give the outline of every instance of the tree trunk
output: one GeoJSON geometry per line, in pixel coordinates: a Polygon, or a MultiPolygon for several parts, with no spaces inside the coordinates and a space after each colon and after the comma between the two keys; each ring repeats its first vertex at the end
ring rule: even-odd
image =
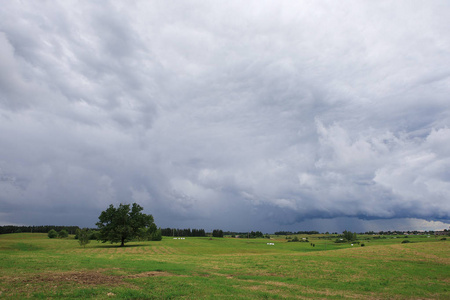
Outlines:
{"type": "Polygon", "coordinates": [[[124,245],[124,237],[122,237],[121,242],[120,248],[121,247],[125,246],[124,245]]]}

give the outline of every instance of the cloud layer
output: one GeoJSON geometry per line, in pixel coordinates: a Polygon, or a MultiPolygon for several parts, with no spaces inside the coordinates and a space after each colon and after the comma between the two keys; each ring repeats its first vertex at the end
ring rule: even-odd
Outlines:
{"type": "Polygon", "coordinates": [[[0,223],[33,224],[71,224],[93,226],[100,212],[111,203],[138,201],[163,226],[267,230],[316,226],[323,221],[334,232],[332,220],[351,220],[345,227],[355,230],[383,219],[416,220],[419,227],[426,220],[448,227],[450,216],[450,54],[450,5],[445,1],[348,2],[347,6],[332,2],[319,3],[307,1],[249,2],[243,8],[241,2],[207,3],[197,1],[178,3],[156,2],[34,2],[26,3],[3,1],[0,13],[0,195],[0,223]]]}

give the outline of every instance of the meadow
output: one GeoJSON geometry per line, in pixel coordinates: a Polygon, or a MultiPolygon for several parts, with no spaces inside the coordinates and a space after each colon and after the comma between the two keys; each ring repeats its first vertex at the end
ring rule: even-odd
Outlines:
{"type": "Polygon", "coordinates": [[[0,299],[36,298],[159,299],[304,299],[312,298],[327,299],[337,298],[368,299],[450,299],[450,241],[435,237],[419,236],[408,237],[409,243],[402,243],[404,237],[377,239],[367,236],[361,241],[365,246],[335,243],[320,236],[308,236],[310,242],[289,242],[282,236],[270,239],[200,238],[187,238],[183,240],[164,237],[162,241],[152,241],[130,242],[124,247],[93,241],[84,248],[72,236],[65,239],[49,239],[46,234],[19,233],[0,235],[0,299]]]}

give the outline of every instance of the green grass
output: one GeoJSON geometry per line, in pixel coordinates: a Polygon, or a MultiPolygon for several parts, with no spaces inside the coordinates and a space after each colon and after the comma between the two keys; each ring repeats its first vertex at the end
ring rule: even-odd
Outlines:
{"type": "Polygon", "coordinates": [[[370,236],[360,236],[365,246],[332,243],[336,239],[326,240],[321,235],[309,236],[309,242],[287,242],[284,237],[273,237],[274,246],[267,245],[268,239],[188,238],[181,240],[166,238],[159,242],[132,242],[123,247],[93,241],[83,249],[73,237],[65,239],[49,239],[46,234],[0,234],[0,298],[9,299],[25,298],[134,299],[230,299],[260,299],[333,298],[382,299],[386,298],[405,299],[450,299],[450,242],[424,236],[407,237],[410,243],[402,244],[404,237],[376,239],[370,236]]]}

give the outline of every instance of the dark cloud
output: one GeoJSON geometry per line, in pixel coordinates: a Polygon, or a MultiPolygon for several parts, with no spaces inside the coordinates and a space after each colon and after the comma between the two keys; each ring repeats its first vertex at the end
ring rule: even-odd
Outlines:
{"type": "Polygon", "coordinates": [[[4,1],[0,18],[0,223],[29,224],[61,223],[93,226],[99,213],[111,203],[138,201],[153,215],[161,226],[264,230],[317,229],[325,231],[390,229],[384,227],[438,228],[448,226],[450,215],[449,201],[450,133],[450,81],[450,40],[447,33],[450,21],[447,2],[403,2],[389,3],[355,2],[345,8],[333,3],[317,4],[310,2],[249,3],[244,7],[232,1],[222,5],[192,2],[180,4],[135,2],[82,3],[67,1],[63,3],[36,2],[23,4],[4,1]]]}

